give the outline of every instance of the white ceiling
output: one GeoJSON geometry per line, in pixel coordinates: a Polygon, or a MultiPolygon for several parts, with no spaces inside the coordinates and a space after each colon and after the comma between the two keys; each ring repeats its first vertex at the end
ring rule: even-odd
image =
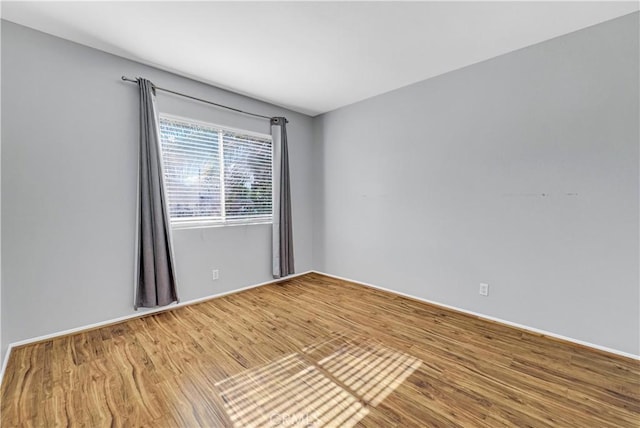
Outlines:
{"type": "Polygon", "coordinates": [[[311,115],[317,115],[382,93],[638,10],[638,2],[298,2],[3,2],[1,14],[4,19],[89,46],[311,115]]]}

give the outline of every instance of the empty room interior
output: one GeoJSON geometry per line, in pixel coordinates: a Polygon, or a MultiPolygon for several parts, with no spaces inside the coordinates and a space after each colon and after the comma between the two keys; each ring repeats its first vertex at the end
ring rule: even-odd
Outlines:
{"type": "Polygon", "coordinates": [[[638,1],[502,2],[343,2],[1,1],[0,273],[1,427],[237,427],[640,427],[640,14],[638,1]]]}

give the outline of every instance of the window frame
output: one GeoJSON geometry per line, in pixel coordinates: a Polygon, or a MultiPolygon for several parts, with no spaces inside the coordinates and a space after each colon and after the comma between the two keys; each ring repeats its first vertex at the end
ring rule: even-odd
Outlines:
{"type": "Polygon", "coordinates": [[[272,141],[271,142],[271,152],[272,156],[271,163],[272,206],[270,215],[242,218],[235,218],[229,219],[226,217],[225,208],[224,158],[224,148],[223,139],[219,139],[219,154],[221,170],[220,181],[221,179],[221,206],[222,218],[218,220],[207,217],[170,218],[170,224],[172,229],[186,229],[199,228],[272,224],[273,220],[274,165],[273,150],[274,144],[272,135],[248,130],[219,125],[214,123],[162,112],[158,113],[158,133],[160,149],[162,156],[163,168],[162,175],[163,183],[165,182],[164,165],[164,153],[162,149],[162,135],[160,129],[160,121],[165,120],[183,122],[209,128],[213,128],[219,131],[233,133],[272,141]]]}

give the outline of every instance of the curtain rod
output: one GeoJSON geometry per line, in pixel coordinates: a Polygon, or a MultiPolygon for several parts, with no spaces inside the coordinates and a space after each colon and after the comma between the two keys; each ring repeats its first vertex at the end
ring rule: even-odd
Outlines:
{"type": "MultiPolygon", "coordinates": [[[[262,115],[244,111],[239,109],[220,104],[210,101],[185,94],[164,88],[153,85],[155,89],[161,91],[169,93],[187,98],[204,103],[212,105],[217,107],[226,109],[247,115],[267,119],[271,121],[272,117],[262,115]]],[[[138,83],[137,79],[131,79],[124,76],[120,77],[124,81],[135,83],[138,83]]],[[[285,117],[285,122],[289,122],[288,121],[285,117]]]]}

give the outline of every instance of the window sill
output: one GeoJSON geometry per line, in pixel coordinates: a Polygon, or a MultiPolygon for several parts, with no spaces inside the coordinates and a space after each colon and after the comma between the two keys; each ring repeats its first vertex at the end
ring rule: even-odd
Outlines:
{"type": "Polygon", "coordinates": [[[225,222],[215,221],[192,221],[172,222],[171,225],[172,230],[196,229],[205,228],[215,228],[231,226],[241,226],[264,225],[271,224],[274,222],[270,219],[265,219],[263,220],[257,219],[249,221],[229,221],[225,222]]]}

